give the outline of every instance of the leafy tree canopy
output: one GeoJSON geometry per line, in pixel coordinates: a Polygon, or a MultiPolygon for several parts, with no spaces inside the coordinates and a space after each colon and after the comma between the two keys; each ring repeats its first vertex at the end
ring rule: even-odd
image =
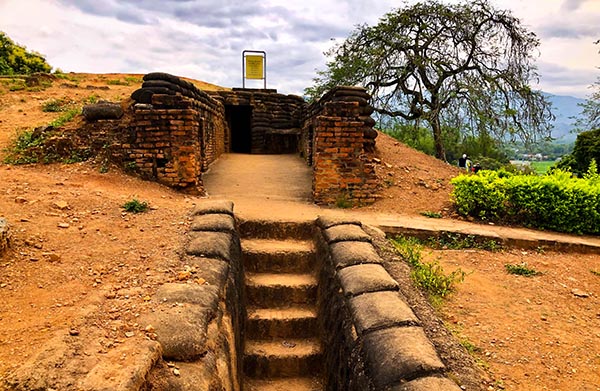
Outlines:
{"type": "Polygon", "coordinates": [[[494,9],[487,0],[479,0],[449,5],[436,0],[430,0],[387,13],[376,26],[359,25],[345,41],[326,53],[332,60],[327,63],[327,69],[319,72],[314,85],[305,91],[308,96],[316,98],[336,84],[364,85],[373,96],[373,105],[379,114],[409,120],[421,119],[429,123],[434,139],[436,157],[445,160],[446,156],[442,133],[443,127],[455,128],[473,135],[486,133],[498,139],[532,141],[541,136],[549,135],[550,105],[539,91],[533,91],[529,84],[539,76],[533,63],[533,55],[539,45],[537,37],[522,26],[519,20],[509,12],[494,9]]]}
{"type": "Polygon", "coordinates": [[[4,33],[0,31],[0,75],[11,75],[15,74],[19,75],[29,74],[37,72],[50,72],[52,68],[46,61],[43,55],[35,52],[30,52],[26,50],[26,48],[15,43],[4,33]]]}

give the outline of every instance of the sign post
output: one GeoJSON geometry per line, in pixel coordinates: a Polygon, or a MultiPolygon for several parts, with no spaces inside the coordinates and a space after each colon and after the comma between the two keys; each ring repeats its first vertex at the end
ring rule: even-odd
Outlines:
{"type": "Polygon", "coordinates": [[[264,89],[266,89],[266,52],[264,51],[244,50],[242,53],[242,70],[243,88],[245,88],[245,83],[246,79],[253,80],[264,80],[264,89]]]}

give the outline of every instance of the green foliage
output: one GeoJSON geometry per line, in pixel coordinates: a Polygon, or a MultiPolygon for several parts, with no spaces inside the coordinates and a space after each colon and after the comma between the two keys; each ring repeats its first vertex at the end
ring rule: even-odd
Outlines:
{"type": "Polygon", "coordinates": [[[98,102],[98,100],[99,96],[95,94],[91,94],[87,99],[87,103],[92,104],[94,104],[98,102]]]}
{"type": "Polygon", "coordinates": [[[49,124],[49,125],[54,127],[56,128],[60,127],[69,122],[77,115],[81,113],[81,108],[72,108],[74,109],[70,109],[49,124]]]}
{"type": "Polygon", "coordinates": [[[474,248],[491,251],[496,251],[501,249],[502,245],[498,242],[496,240],[479,238],[473,235],[443,231],[437,236],[430,238],[423,243],[430,247],[440,249],[451,249],[455,250],[464,249],[469,249],[474,248]]]}
{"type": "Polygon", "coordinates": [[[420,214],[426,217],[433,218],[440,218],[442,217],[441,213],[437,212],[428,211],[424,211],[420,213],[420,214]]]}
{"type": "Polygon", "coordinates": [[[438,302],[449,294],[455,290],[457,284],[465,280],[466,273],[459,268],[447,275],[438,261],[428,262],[422,262],[422,246],[418,240],[413,238],[398,237],[390,241],[398,252],[411,267],[411,277],[417,286],[423,289],[427,292],[434,303],[438,302]]]}
{"type": "Polygon", "coordinates": [[[578,134],[572,153],[564,157],[557,165],[558,168],[571,171],[578,175],[582,175],[588,168],[593,158],[596,162],[600,161],[600,128],[592,130],[585,131],[578,134]]]}
{"type": "Polygon", "coordinates": [[[43,142],[45,138],[44,136],[35,134],[33,130],[27,130],[18,134],[16,138],[12,143],[12,145],[5,149],[6,155],[3,160],[5,164],[26,164],[37,163],[39,160],[39,156],[31,151],[38,148],[43,142]]]}
{"type": "Polygon", "coordinates": [[[115,85],[128,86],[132,84],[138,84],[142,82],[142,79],[141,79],[137,77],[128,76],[123,79],[125,80],[119,79],[110,79],[106,81],[106,84],[111,85],[115,85]]]}
{"type": "Polygon", "coordinates": [[[9,89],[10,92],[25,90],[27,87],[26,83],[24,79],[16,78],[10,80],[9,89]]]}
{"type": "Polygon", "coordinates": [[[344,209],[350,208],[352,207],[352,203],[349,199],[348,195],[345,193],[340,193],[337,197],[335,203],[336,207],[344,209]]]}
{"type": "Polygon", "coordinates": [[[435,156],[445,160],[444,130],[452,130],[474,137],[484,136],[496,140],[520,139],[529,141],[548,133],[552,117],[549,101],[538,91],[534,91],[528,84],[537,77],[533,56],[540,41],[530,32],[508,11],[495,9],[489,0],[448,4],[437,0],[431,0],[404,6],[384,15],[375,26],[359,25],[346,40],[326,52],[330,60],[325,71],[319,71],[314,86],[305,90],[306,95],[316,100],[326,91],[337,85],[361,85],[366,87],[372,96],[372,104],[378,114],[411,121],[422,120],[428,124],[434,141],[435,156]]]}
{"type": "Polygon", "coordinates": [[[74,102],[70,101],[67,100],[63,98],[64,99],[53,99],[46,102],[42,105],[42,111],[47,112],[62,112],[67,111],[69,107],[73,106],[74,102]]]}
{"type": "Polygon", "coordinates": [[[505,264],[505,268],[509,274],[519,275],[523,276],[528,277],[539,275],[543,274],[542,273],[530,267],[525,263],[520,263],[522,264],[505,264]]]}
{"type": "Polygon", "coordinates": [[[147,211],[149,207],[148,203],[144,201],[140,201],[135,198],[129,201],[128,201],[122,205],[122,207],[126,212],[137,213],[142,213],[147,211]]]}
{"type": "Polygon", "coordinates": [[[37,72],[42,72],[47,73],[51,71],[51,66],[46,63],[45,59],[41,54],[27,51],[26,48],[15,43],[4,33],[0,31],[0,75],[20,75],[31,74],[37,72]]]}
{"type": "Polygon", "coordinates": [[[410,266],[415,267],[421,263],[423,246],[419,240],[412,237],[408,237],[400,236],[396,238],[391,240],[391,242],[399,254],[410,266]]]}
{"type": "Polygon", "coordinates": [[[526,175],[517,175],[504,171],[495,172],[480,171],[479,175],[460,175],[450,182],[455,186],[452,195],[459,213],[486,220],[492,220],[564,232],[595,234],[600,233],[600,182],[591,170],[589,178],[575,178],[568,172],[556,169],[544,176],[526,175]]]}

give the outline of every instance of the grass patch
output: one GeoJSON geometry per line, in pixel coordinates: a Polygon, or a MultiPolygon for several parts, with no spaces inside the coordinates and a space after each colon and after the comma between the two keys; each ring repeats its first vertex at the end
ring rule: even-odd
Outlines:
{"type": "Polygon", "coordinates": [[[390,240],[398,252],[411,267],[411,277],[416,285],[427,292],[433,304],[438,304],[449,294],[455,290],[457,284],[463,282],[466,275],[464,271],[459,268],[448,274],[446,274],[443,268],[438,261],[426,262],[422,262],[422,251],[423,247],[419,240],[414,238],[400,237],[390,240]]]}
{"type": "Polygon", "coordinates": [[[13,92],[16,91],[21,91],[26,89],[27,87],[25,80],[21,79],[10,79],[10,81],[8,85],[9,91],[13,92]]]}
{"type": "Polygon", "coordinates": [[[122,205],[122,207],[126,212],[137,213],[142,213],[147,211],[149,207],[148,203],[144,201],[140,201],[135,198],[131,200],[122,205]]]}
{"type": "Polygon", "coordinates": [[[424,242],[427,246],[437,249],[449,249],[453,250],[468,249],[478,249],[490,251],[498,251],[502,249],[502,244],[493,239],[482,238],[472,235],[467,235],[459,233],[445,232],[446,231],[440,233],[440,235],[436,237],[431,237],[424,242]]]}
{"type": "Polygon", "coordinates": [[[531,276],[541,275],[542,273],[530,267],[525,263],[520,263],[522,264],[505,264],[505,268],[509,274],[519,275],[527,277],[533,277],[531,276]]]}
{"type": "Polygon", "coordinates": [[[72,102],[67,101],[64,99],[53,99],[46,102],[42,105],[42,111],[45,112],[61,112],[66,111],[71,104],[72,106],[72,102]]]}
{"type": "Polygon", "coordinates": [[[69,122],[77,115],[81,113],[81,109],[79,108],[72,108],[74,109],[70,109],[49,124],[49,125],[54,127],[56,128],[60,127],[69,122]]]}
{"type": "Polygon", "coordinates": [[[433,218],[440,218],[442,217],[441,213],[429,211],[424,211],[420,213],[420,214],[426,217],[433,218]]]}
{"type": "Polygon", "coordinates": [[[16,164],[14,165],[37,163],[39,160],[38,154],[31,153],[31,151],[40,147],[43,143],[45,138],[44,136],[36,135],[33,130],[27,130],[18,134],[11,146],[5,149],[6,155],[3,161],[6,164],[16,164]]]}
{"type": "Polygon", "coordinates": [[[142,79],[137,77],[128,76],[123,79],[110,79],[106,81],[106,84],[111,85],[115,85],[128,86],[132,84],[137,84],[142,82],[142,79]]]}
{"type": "Polygon", "coordinates": [[[549,168],[553,166],[556,163],[553,161],[532,161],[530,164],[532,169],[534,170],[537,175],[543,175],[547,172],[549,168]]]}

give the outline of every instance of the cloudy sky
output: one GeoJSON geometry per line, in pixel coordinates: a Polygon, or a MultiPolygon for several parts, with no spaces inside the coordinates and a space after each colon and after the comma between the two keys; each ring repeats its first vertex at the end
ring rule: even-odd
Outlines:
{"type": "MultiPolygon", "coordinates": [[[[119,72],[138,73],[161,71],[194,78],[229,87],[241,87],[241,53],[244,49],[265,50],[267,54],[268,87],[287,93],[301,94],[304,88],[310,85],[316,69],[323,69],[326,60],[322,52],[343,39],[359,23],[375,24],[384,13],[415,0],[265,0],[259,1],[225,0],[0,0],[0,29],[18,43],[45,55],[50,64],[65,71],[101,73],[119,72]]],[[[527,27],[538,35],[542,43],[537,63],[541,77],[539,88],[550,93],[583,97],[589,94],[588,86],[600,75],[600,45],[593,45],[600,37],[600,0],[491,0],[497,8],[510,9],[527,27]]]]}

